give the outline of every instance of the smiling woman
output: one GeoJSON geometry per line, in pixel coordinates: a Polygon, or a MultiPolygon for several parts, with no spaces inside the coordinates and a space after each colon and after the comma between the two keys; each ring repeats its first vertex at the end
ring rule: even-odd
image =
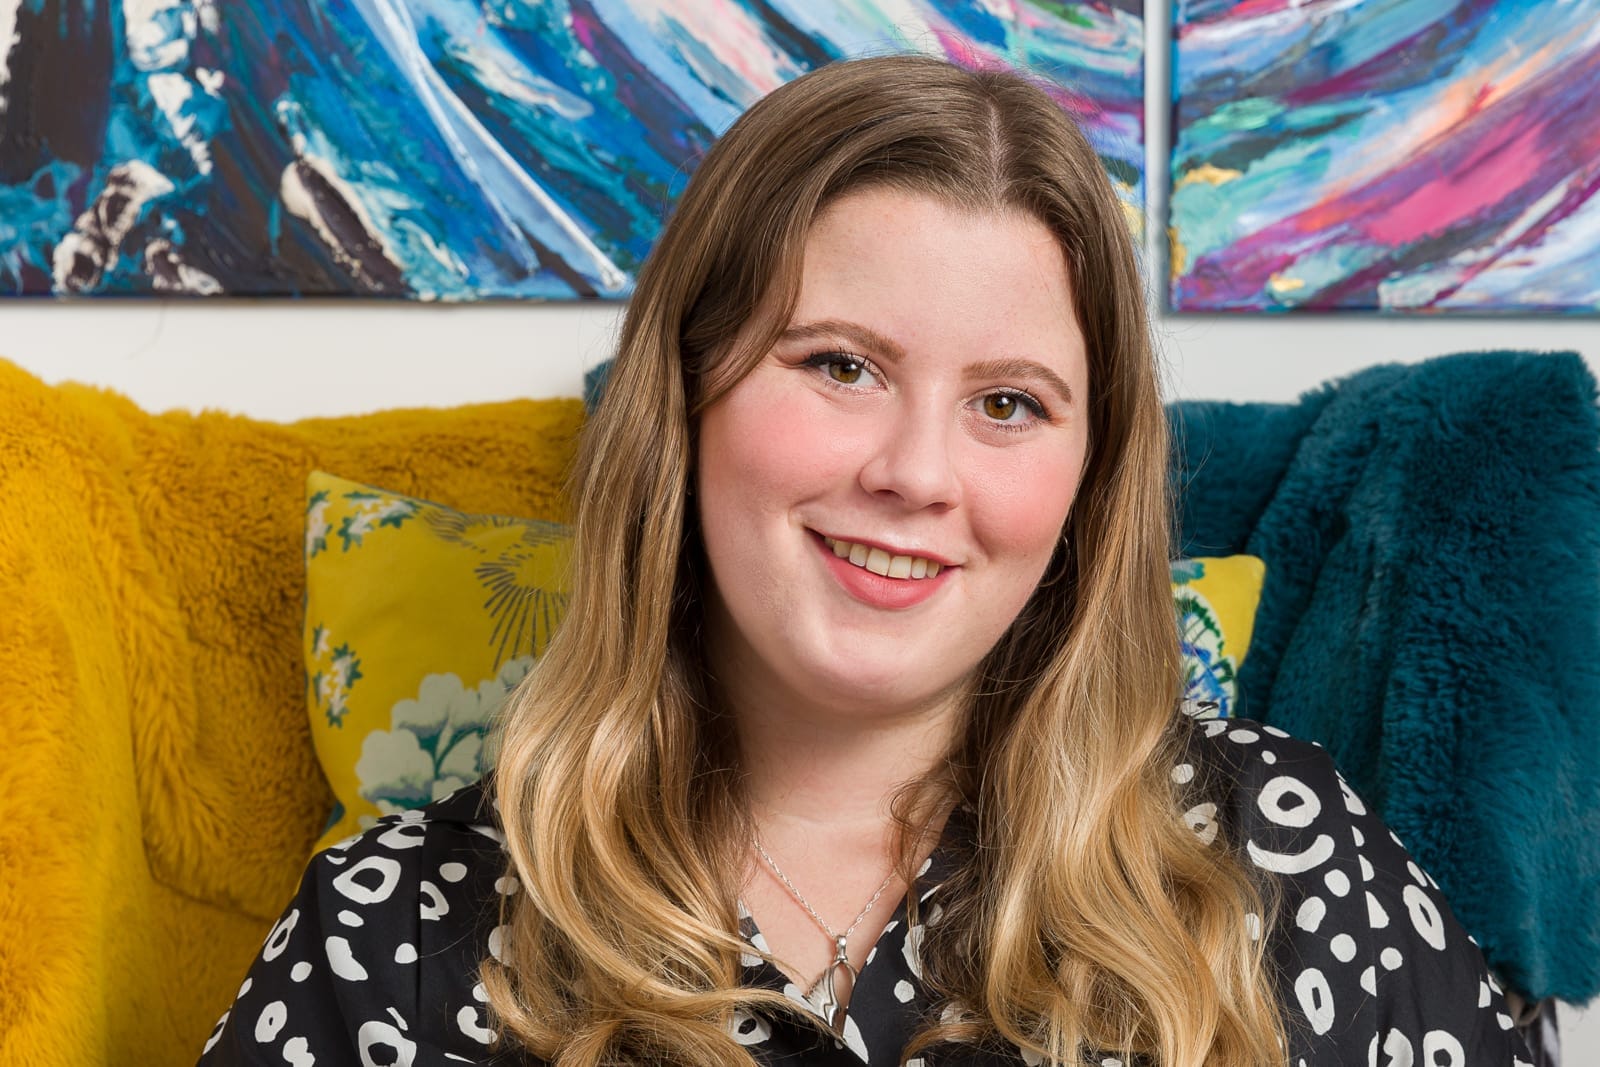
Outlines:
{"type": "Polygon", "coordinates": [[[557,1064],[1146,1063],[1171,1067],[1329,1067],[1359,1062],[1512,1065],[1523,1054],[1492,979],[1430,882],[1315,748],[1251,723],[1195,722],[1181,713],[1178,638],[1168,587],[1167,438],[1130,240],[1102,165],[1049,94],[1013,74],[967,72],[927,58],[893,57],[831,65],[779,89],[750,110],[707,155],[639,281],[605,397],[585,433],[576,471],[571,605],[566,622],[504,713],[495,779],[330,849],[316,860],[210,1045],[207,1062],[545,1062],[557,1064]]]}
{"type": "Polygon", "coordinates": [[[968,675],[1022,609],[1056,550],[1082,473],[1088,444],[1086,417],[1071,398],[1087,396],[1087,367],[1064,258],[1052,234],[1033,217],[1017,212],[976,215],[924,195],[873,186],[841,197],[820,214],[806,243],[800,292],[788,326],[770,353],[700,417],[696,473],[700,525],[711,576],[706,621],[725,699],[750,713],[736,717],[742,733],[830,717],[847,730],[877,728],[894,717],[937,717],[946,723],[926,740],[952,732],[968,675]]]}

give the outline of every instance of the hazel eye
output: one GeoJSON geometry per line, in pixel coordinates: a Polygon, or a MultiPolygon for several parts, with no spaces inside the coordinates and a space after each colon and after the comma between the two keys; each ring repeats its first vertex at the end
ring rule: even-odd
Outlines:
{"type": "Polygon", "coordinates": [[[982,404],[984,414],[990,418],[1002,422],[1014,421],[1016,414],[1020,407],[1017,398],[1005,393],[992,393],[985,396],[982,404]]]}
{"type": "Polygon", "coordinates": [[[802,361],[801,366],[823,373],[834,383],[847,386],[866,386],[880,377],[868,359],[836,349],[814,352],[802,361]]]}
{"type": "Polygon", "coordinates": [[[847,358],[837,358],[827,364],[828,374],[832,379],[842,384],[856,384],[861,378],[864,371],[863,365],[855,360],[847,358]]]}
{"type": "Polygon", "coordinates": [[[1049,416],[1044,406],[1029,393],[1019,390],[1002,389],[982,395],[976,407],[993,426],[1010,430],[1025,430],[1037,421],[1048,420],[1049,416]]]}

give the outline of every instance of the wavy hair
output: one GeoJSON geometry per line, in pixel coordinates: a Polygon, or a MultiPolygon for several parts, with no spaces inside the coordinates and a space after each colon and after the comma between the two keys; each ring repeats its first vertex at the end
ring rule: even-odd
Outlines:
{"type": "Polygon", "coordinates": [[[936,197],[973,212],[1024,211],[1048,227],[1064,250],[1089,361],[1090,456],[1062,545],[1035,594],[975,673],[969,705],[944,765],[894,798],[906,873],[920,815],[960,801],[976,810],[976,845],[962,853],[940,918],[926,927],[922,961],[929,984],[953,1008],[913,1038],[907,1059],[946,1042],[1010,1043],[1059,1065],[1092,1048],[1143,1057],[1164,1067],[1261,1067],[1282,1062],[1282,1024],[1263,950],[1264,893],[1231,851],[1201,843],[1179,818],[1178,650],[1169,586],[1168,438],[1137,269],[1124,212],[1093,149],[1046,90],[1013,73],[968,71],[927,57],[894,56],[832,64],[791,82],[755,104],[705,156],[637,282],[604,398],[582,436],[571,488],[575,514],[571,612],[502,717],[495,794],[512,870],[524,890],[505,899],[503,937],[481,974],[500,1034],[561,1067],[642,1062],[746,1067],[754,1061],[729,1033],[744,1012],[795,1012],[778,993],[741,988],[736,906],[750,835],[727,714],[707,684],[702,615],[703,551],[688,494],[696,417],[752,369],[785,326],[797,298],[805,240],[818,212],[847,192],[878,185],[936,197]]]}

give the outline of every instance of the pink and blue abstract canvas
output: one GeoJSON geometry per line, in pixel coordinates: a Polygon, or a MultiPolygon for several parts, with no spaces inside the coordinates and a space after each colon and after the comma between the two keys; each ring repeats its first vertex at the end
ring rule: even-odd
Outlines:
{"type": "Polygon", "coordinates": [[[0,0],[0,294],[367,295],[427,300],[620,298],[626,295],[672,204],[705,149],[753,100],[833,58],[915,49],[974,66],[1009,65],[1042,74],[1059,85],[1058,99],[1082,121],[1137,221],[1143,204],[1143,23],[1139,0],[236,0],[0,0]]]}
{"type": "Polygon", "coordinates": [[[1172,248],[1171,307],[1186,311],[1339,310],[1600,313],[1600,0],[1177,0],[1175,11],[1174,110],[1170,211],[1172,248]]]}

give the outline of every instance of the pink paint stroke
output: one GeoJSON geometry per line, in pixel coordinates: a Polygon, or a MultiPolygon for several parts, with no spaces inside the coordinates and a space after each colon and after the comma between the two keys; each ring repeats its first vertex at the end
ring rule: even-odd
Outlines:
{"type": "MultiPolygon", "coordinates": [[[[1529,204],[1588,170],[1590,162],[1600,157],[1600,120],[1591,102],[1600,96],[1600,49],[1553,70],[1474,113],[1399,168],[1351,192],[1321,202],[1200,259],[1183,280],[1180,307],[1270,307],[1265,287],[1274,273],[1292,273],[1301,257],[1346,247],[1358,253],[1382,252],[1373,263],[1296,305],[1308,308],[1371,306],[1377,282],[1396,273],[1439,262],[1484,241],[1484,230],[1520,214],[1529,204]],[[1425,244],[1420,263],[1407,254],[1425,244]]],[[[1582,201],[1567,196],[1538,223],[1542,233],[1581,206],[1582,201]]]]}

